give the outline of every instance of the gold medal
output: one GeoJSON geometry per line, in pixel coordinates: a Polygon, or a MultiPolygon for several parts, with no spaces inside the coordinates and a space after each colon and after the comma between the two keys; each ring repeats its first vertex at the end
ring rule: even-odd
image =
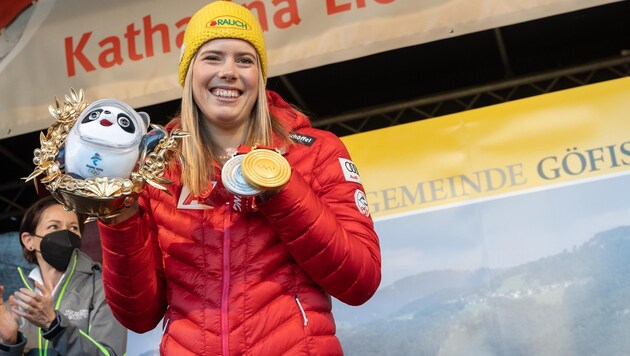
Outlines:
{"type": "Polygon", "coordinates": [[[291,172],[290,166],[286,159],[279,153],[275,151],[266,149],[255,149],[246,154],[241,164],[242,168],[242,173],[247,181],[256,186],[267,189],[277,188],[282,186],[289,180],[291,172]]]}

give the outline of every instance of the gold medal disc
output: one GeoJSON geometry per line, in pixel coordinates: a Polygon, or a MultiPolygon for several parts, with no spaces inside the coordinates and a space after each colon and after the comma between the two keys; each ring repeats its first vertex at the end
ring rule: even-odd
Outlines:
{"type": "Polygon", "coordinates": [[[290,179],[291,170],[290,166],[286,159],[278,152],[266,149],[255,149],[246,154],[241,164],[242,172],[245,179],[251,184],[259,187],[268,189],[280,187],[286,183],[290,179]]]}

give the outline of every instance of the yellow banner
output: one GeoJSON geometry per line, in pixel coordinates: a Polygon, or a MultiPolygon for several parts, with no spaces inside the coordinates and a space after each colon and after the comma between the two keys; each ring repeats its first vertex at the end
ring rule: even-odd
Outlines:
{"type": "Polygon", "coordinates": [[[349,136],[343,138],[359,171],[367,193],[372,215],[376,219],[411,213],[423,209],[510,194],[526,190],[540,189],[573,181],[626,172],[630,169],[630,77],[529,98],[442,117],[349,136]]]}

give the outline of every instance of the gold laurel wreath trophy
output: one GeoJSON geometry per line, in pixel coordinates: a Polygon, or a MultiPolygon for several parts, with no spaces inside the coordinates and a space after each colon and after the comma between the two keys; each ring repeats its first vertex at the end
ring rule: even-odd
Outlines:
{"type": "MultiPolygon", "coordinates": [[[[177,152],[178,140],[189,135],[177,129],[164,136],[150,152],[143,151],[136,166],[128,178],[112,177],[98,177],[79,179],[65,173],[59,158],[60,149],[64,144],[77,119],[88,105],[84,98],[84,93],[81,88],[78,92],[71,88],[70,95],[66,95],[64,103],[60,103],[59,99],[55,98],[55,106],[49,106],[49,112],[56,120],[48,129],[46,134],[40,133],[40,148],[35,149],[33,161],[36,167],[28,177],[24,178],[27,182],[43,175],[41,182],[46,188],[65,208],[86,216],[88,221],[94,220],[99,217],[112,217],[118,214],[121,209],[131,205],[142,191],[146,183],[169,193],[164,185],[172,183],[162,176],[168,162],[177,152]]],[[[158,125],[151,124],[152,128],[157,128],[166,133],[164,129],[158,125]]]]}

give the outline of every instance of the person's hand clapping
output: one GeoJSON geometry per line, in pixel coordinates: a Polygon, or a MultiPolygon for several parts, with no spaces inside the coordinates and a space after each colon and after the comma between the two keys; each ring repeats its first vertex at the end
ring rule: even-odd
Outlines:
{"type": "Polygon", "coordinates": [[[41,291],[41,295],[33,291],[26,288],[22,288],[14,293],[14,300],[16,305],[22,309],[15,308],[13,310],[14,313],[25,318],[35,325],[46,331],[56,316],[53,304],[51,290],[45,286],[35,281],[35,287],[41,291]]]}
{"type": "Polygon", "coordinates": [[[19,324],[18,323],[18,316],[14,313],[12,309],[14,305],[13,297],[9,297],[8,305],[6,304],[3,296],[4,290],[4,286],[0,285],[0,301],[3,303],[0,303],[0,344],[9,345],[15,344],[17,341],[19,324]]]}

